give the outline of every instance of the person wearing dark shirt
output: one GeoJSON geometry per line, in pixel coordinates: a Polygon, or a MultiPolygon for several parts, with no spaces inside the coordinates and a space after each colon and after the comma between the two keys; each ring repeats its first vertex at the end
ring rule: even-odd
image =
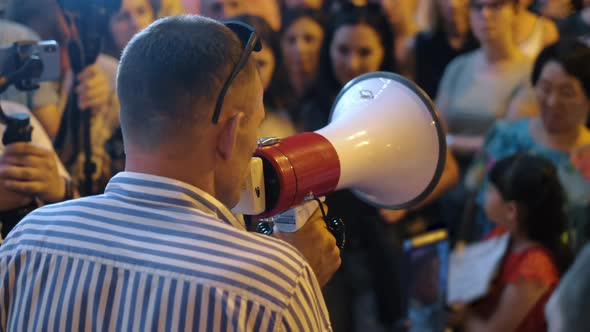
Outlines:
{"type": "Polygon", "coordinates": [[[583,38],[587,41],[590,41],[590,0],[585,0],[583,9],[571,15],[559,23],[558,26],[561,36],[575,37],[579,37],[583,38]]]}
{"type": "Polygon", "coordinates": [[[467,2],[460,3],[456,1],[446,0],[435,0],[436,24],[432,31],[423,31],[416,35],[413,46],[414,64],[414,78],[416,83],[430,96],[434,98],[438,91],[438,87],[446,66],[457,56],[472,50],[478,48],[479,44],[472,34],[469,27],[467,2]]]}

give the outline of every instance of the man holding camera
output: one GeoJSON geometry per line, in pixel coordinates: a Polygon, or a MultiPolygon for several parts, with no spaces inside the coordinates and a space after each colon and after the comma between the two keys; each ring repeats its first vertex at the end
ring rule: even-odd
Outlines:
{"type": "MultiPolygon", "coordinates": [[[[57,111],[58,97],[52,86],[53,82],[41,82],[38,89],[31,91],[20,91],[11,85],[1,96],[3,110],[9,115],[20,113],[29,113],[33,129],[31,142],[19,142],[5,147],[0,143],[0,214],[0,242],[22,218],[40,205],[58,202],[72,198],[76,191],[68,174],[55,152],[50,138],[46,130],[51,128],[51,123],[59,122],[59,116],[57,111]],[[24,105],[28,105],[33,110],[31,115],[24,105]]],[[[102,91],[108,84],[101,81],[102,76],[93,74],[97,71],[94,65],[80,75],[81,86],[78,101],[82,105],[101,105],[102,91]]],[[[38,41],[39,37],[33,31],[22,25],[4,20],[0,20],[0,45],[6,46],[15,42],[30,41],[38,41]]],[[[9,74],[19,68],[0,68],[0,73],[9,74]]],[[[4,133],[5,127],[0,124],[0,138],[4,133]]],[[[43,63],[48,66],[53,64],[43,63]]]]}
{"type": "MultiPolygon", "coordinates": [[[[7,145],[0,144],[0,242],[17,223],[27,214],[41,204],[58,202],[69,197],[66,192],[70,189],[69,175],[54,152],[52,143],[45,131],[43,126],[25,105],[33,109],[37,114],[42,116],[53,113],[58,99],[57,95],[49,82],[42,82],[37,90],[27,92],[18,90],[11,85],[1,96],[1,108],[8,115],[14,115],[18,113],[26,113],[30,116],[33,129],[31,141],[7,145]]],[[[19,24],[4,20],[0,20],[0,45],[10,45],[15,42],[22,41],[38,41],[39,37],[31,30],[19,24]]],[[[0,68],[0,73],[7,73],[18,68],[0,68]]],[[[5,129],[4,125],[0,124],[0,138],[4,133],[5,129]]]]}
{"type": "MultiPolygon", "coordinates": [[[[32,110],[54,142],[55,149],[71,175],[76,188],[85,189],[82,185],[87,175],[84,168],[84,151],[85,145],[80,112],[73,110],[73,104],[77,104],[79,110],[91,110],[92,117],[90,130],[93,168],[91,173],[92,187],[88,192],[80,191],[84,194],[101,193],[110,175],[110,158],[105,148],[105,143],[112,135],[118,124],[118,111],[119,107],[115,89],[117,59],[99,53],[95,63],[87,66],[79,73],[75,74],[75,60],[70,58],[68,44],[73,38],[75,29],[68,25],[64,11],[58,3],[80,6],[84,4],[99,3],[104,1],[18,0],[7,0],[6,18],[30,28],[44,40],[56,40],[61,48],[61,76],[58,81],[53,82],[53,93],[57,95],[56,102],[46,108],[32,110]],[[74,90],[77,94],[77,100],[70,98],[74,90]]],[[[82,13],[72,13],[81,20],[81,25],[93,20],[93,17],[81,17],[82,13]]]]}
{"type": "Polygon", "coordinates": [[[121,104],[121,121],[126,151],[126,171],[111,179],[104,195],[75,200],[38,209],[25,218],[8,237],[0,249],[0,295],[0,331],[41,330],[149,330],[330,331],[331,327],[320,289],[341,263],[336,242],[317,212],[298,233],[280,235],[300,249],[301,253],[284,242],[267,236],[249,233],[228,209],[238,202],[251,156],[256,147],[256,130],[264,118],[263,89],[251,52],[261,48],[252,27],[236,23],[224,24],[199,16],[177,16],[159,20],[133,38],[123,53],[118,74],[118,91],[121,104]]]}

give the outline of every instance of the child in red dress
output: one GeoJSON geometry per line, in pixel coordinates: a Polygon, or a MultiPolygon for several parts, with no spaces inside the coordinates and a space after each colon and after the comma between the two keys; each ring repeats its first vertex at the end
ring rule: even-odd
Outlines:
{"type": "Polygon", "coordinates": [[[463,314],[462,325],[465,331],[532,332],[547,331],[543,308],[559,280],[560,276],[567,268],[571,260],[571,255],[561,239],[566,227],[566,218],[564,210],[565,199],[554,165],[543,157],[526,154],[518,154],[496,162],[490,173],[490,185],[486,193],[485,210],[487,217],[497,225],[488,238],[510,232],[510,244],[502,261],[499,272],[487,296],[478,301],[467,306],[463,314]]]}

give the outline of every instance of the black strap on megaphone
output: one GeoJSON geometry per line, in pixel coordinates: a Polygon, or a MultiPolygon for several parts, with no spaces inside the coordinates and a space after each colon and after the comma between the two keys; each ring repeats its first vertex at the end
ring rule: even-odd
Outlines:
{"type": "Polygon", "coordinates": [[[321,213],[327,228],[332,234],[336,239],[337,246],[342,250],[346,244],[346,240],[345,225],[342,219],[338,217],[331,217],[333,218],[328,217],[326,213],[323,205],[320,199],[317,197],[313,199],[318,202],[321,213]]]}

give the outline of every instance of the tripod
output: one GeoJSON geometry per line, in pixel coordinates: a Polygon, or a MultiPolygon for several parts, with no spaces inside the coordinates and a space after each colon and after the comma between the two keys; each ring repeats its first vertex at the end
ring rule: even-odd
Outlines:
{"type": "MultiPolygon", "coordinates": [[[[80,110],[77,102],[78,96],[75,90],[79,82],[75,80],[69,95],[58,133],[54,143],[55,148],[59,151],[63,150],[66,144],[66,138],[70,137],[70,143],[72,147],[72,156],[65,161],[65,165],[72,165],[78,158],[80,151],[80,141],[82,141],[84,158],[83,169],[84,179],[80,191],[82,196],[94,194],[92,177],[96,170],[96,165],[92,160],[91,109],[80,110]]],[[[78,12],[70,11],[67,7],[62,7],[62,11],[67,23],[70,33],[70,39],[67,45],[68,54],[74,76],[75,78],[89,66],[95,63],[101,48],[101,38],[99,26],[103,17],[99,15],[82,15],[78,12]]]]}

